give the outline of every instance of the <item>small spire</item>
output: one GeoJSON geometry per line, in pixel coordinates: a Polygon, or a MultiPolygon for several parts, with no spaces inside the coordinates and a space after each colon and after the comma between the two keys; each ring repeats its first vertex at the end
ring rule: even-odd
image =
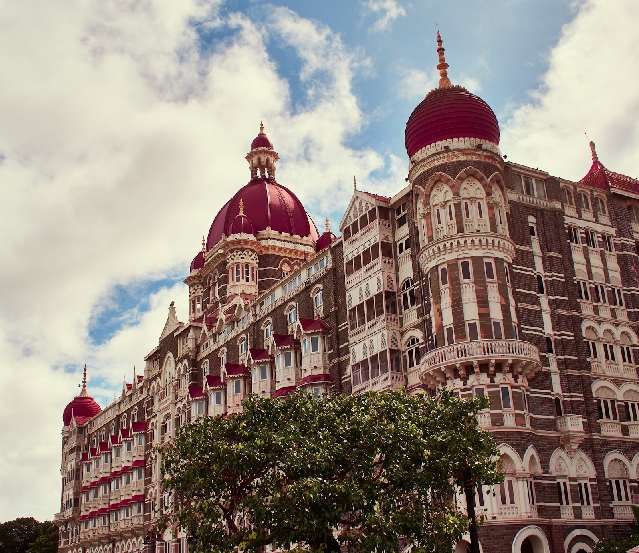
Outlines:
{"type": "Polygon", "coordinates": [[[264,134],[264,126],[262,121],[260,121],[260,128],[259,132],[260,134],[264,134]]]}
{"type": "Polygon", "coordinates": [[[238,215],[244,216],[245,215],[244,210],[244,203],[242,198],[240,198],[239,207],[239,211],[238,215]]]}
{"type": "Polygon", "coordinates": [[[439,88],[448,88],[452,86],[450,81],[448,77],[447,70],[449,66],[446,62],[445,55],[445,49],[443,46],[443,41],[441,35],[438,29],[437,34],[437,46],[438,62],[437,68],[440,74],[439,88]]]}
{"type": "Polygon", "coordinates": [[[591,151],[592,159],[594,161],[598,161],[598,155],[597,155],[595,142],[591,140],[589,143],[591,151]]]}
{"type": "Polygon", "coordinates": [[[326,217],[325,220],[325,227],[324,229],[326,233],[329,233],[330,231],[330,221],[328,217],[326,217]]]}
{"type": "Polygon", "coordinates": [[[201,244],[203,253],[204,252],[206,251],[206,241],[204,235],[202,237],[201,244]]]}
{"type": "Polygon", "coordinates": [[[356,191],[357,190],[357,186],[356,177],[354,174],[353,179],[353,189],[356,191]]]}
{"type": "Polygon", "coordinates": [[[86,396],[88,395],[87,388],[87,369],[86,364],[85,362],[83,369],[83,375],[81,389],[80,396],[86,396]]]}

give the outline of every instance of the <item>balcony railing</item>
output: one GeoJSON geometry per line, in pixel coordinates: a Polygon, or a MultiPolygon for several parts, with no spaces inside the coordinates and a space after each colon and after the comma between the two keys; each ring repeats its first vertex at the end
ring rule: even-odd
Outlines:
{"type": "Polygon", "coordinates": [[[639,437],[639,422],[633,421],[631,422],[624,423],[624,425],[628,430],[628,435],[631,437],[639,437]]]}
{"type": "Polygon", "coordinates": [[[574,513],[572,505],[561,505],[560,508],[560,515],[562,519],[574,519],[574,513]]]}
{"type": "Polygon", "coordinates": [[[581,508],[581,517],[584,519],[593,519],[595,518],[594,511],[594,507],[591,505],[582,505],[581,508]]]}
{"type": "Polygon", "coordinates": [[[621,430],[622,426],[619,421],[605,420],[599,420],[600,428],[602,435],[613,436],[621,436],[622,432],[621,430]]]}
{"type": "Polygon", "coordinates": [[[431,379],[442,379],[443,373],[449,368],[453,369],[470,363],[500,361],[511,364],[514,372],[519,372],[531,377],[540,367],[539,353],[536,347],[530,343],[517,340],[477,340],[479,341],[462,342],[438,348],[427,353],[422,359],[421,363],[409,373],[409,385],[416,384],[418,379],[430,385],[434,384],[431,379]]]}
{"type": "Polygon", "coordinates": [[[634,514],[632,509],[632,505],[628,504],[620,504],[612,506],[613,510],[613,514],[615,519],[624,520],[634,520],[634,514]]]}
{"type": "Polygon", "coordinates": [[[598,374],[615,377],[637,379],[637,373],[634,365],[625,363],[621,364],[613,361],[601,361],[597,359],[592,359],[591,364],[592,372],[598,374]]]}

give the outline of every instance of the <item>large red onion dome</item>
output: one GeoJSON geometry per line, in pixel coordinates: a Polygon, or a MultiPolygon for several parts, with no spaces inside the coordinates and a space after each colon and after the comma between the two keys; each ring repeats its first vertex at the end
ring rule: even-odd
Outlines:
{"type": "Polygon", "coordinates": [[[251,150],[246,157],[251,169],[251,180],[234,195],[219,211],[211,225],[206,242],[206,249],[210,250],[225,236],[236,234],[254,234],[269,229],[277,232],[311,238],[315,243],[318,238],[317,230],[301,202],[293,192],[275,180],[275,165],[279,156],[266,136],[263,125],[261,123],[260,132],[252,144],[251,150]]]}
{"type": "Polygon", "coordinates": [[[80,424],[82,424],[100,412],[101,408],[97,402],[93,398],[88,395],[86,383],[86,367],[85,365],[83,375],[82,389],[79,395],[74,398],[65,408],[63,412],[63,422],[64,426],[68,426],[73,418],[80,424]]]}
{"type": "Polygon", "coordinates": [[[451,85],[447,72],[448,65],[445,60],[441,36],[438,31],[437,36],[440,78],[439,87],[429,92],[421,103],[414,109],[407,122],[405,132],[405,147],[410,158],[422,148],[443,140],[467,138],[473,138],[487,141],[499,145],[500,131],[496,116],[490,107],[486,102],[463,87],[451,85]]]}

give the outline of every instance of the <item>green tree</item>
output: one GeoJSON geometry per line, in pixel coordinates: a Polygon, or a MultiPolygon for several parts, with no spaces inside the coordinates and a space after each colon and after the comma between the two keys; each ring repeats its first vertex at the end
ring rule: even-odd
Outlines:
{"type": "Polygon", "coordinates": [[[616,539],[604,539],[598,542],[595,548],[595,553],[625,553],[630,549],[639,545],[639,508],[633,507],[635,519],[635,523],[629,536],[624,538],[616,539]]]}
{"type": "Polygon", "coordinates": [[[27,553],[56,553],[58,549],[59,532],[57,526],[51,522],[46,521],[40,524],[39,534],[27,550],[27,553]]]}
{"type": "Polygon", "coordinates": [[[464,514],[456,510],[454,499],[465,479],[490,484],[501,480],[496,468],[496,446],[489,434],[480,430],[475,415],[486,401],[478,398],[464,402],[446,391],[436,398],[399,392],[382,392],[356,396],[338,395],[322,398],[299,392],[285,399],[246,399],[242,414],[215,418],[206,417],[182,428],[174,442],[162,448],[165,489],[174,492],[174,509],[165,521],[188,531],[194,552],[231,551],[238,546],[244,551],[259,551],[263,546],[288,547],[295,544],[311,551],[338,551],[341,544],[358,551],[397,551],[402,543],[412,543],[416,551],[448,553],[469,524],[464,514]]]}
{"type": "Polygon", "coordinates": [[[0,525],[0,550],[4,553],[26,553],[28,548],[35,540],[39,534],[40,528],[40,523],[35,519],[31,517],[22,517],[14,520],[5,522],[0,525]]]}

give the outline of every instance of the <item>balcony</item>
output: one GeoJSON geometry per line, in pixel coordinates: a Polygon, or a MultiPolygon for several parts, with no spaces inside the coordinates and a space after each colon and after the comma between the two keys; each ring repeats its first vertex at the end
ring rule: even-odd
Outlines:
{"type": "Polygon", "coordinates": [[[487,232],[476,232],[469,234],[459,234],[452,236],[447,236],[423,246],[419,254],[419,261],[423,271],[427,271],[452,257],[474,255],[494,256],[511,261],[515,258],[515,244],[509,237],[486,231],[487,232]]]}
{"type": "Polygon", "coordinates": [[[612,505],[614,519],[621,520],[634,520],[634,514],[632,509],[632,505],[628,504],[618,504],[616,505],[612,505]]]}
{"type": "Polygon", "coordinates": [[[597,374],[614,377],[636,379],[637,375],[635,366],[632,364],[622,364],[612,361],[601,361],[597,359],[591,361],[592,372],[597,374]]]}
{"type": "Polygon", "coordinates": [[[378,391],[392,389],[404,389],[404,379],[402,374],[396,372],[388,371],[352,387],[353,394],[361,393],[372,390],[378,391]]]}
{"type": "Polygon", "coordinates": [[[504,370],[511,370],[516,375],[533,376],[541,367],[538,350],[534,345],[518,340],[477,340],[479,341],[462,342],[438,348],[425,354],[420,364],[409,372],[408,377],[409,386],[415,385],[421,382],[432,388],[444,383],[448,380],[456,378],[455,370],[459,370],[459,377],[463,378],[469,368],[466,365],[489,364],[492,368],[497,361],[507,365],[504,370]]]}
{"type": "Polygon", "coordinates": [[[572,505],[561,505],[560,508],[560,515],[562,519],[574,519],[574,513],[572,505]]]}
{"type": "Polygon", "coordinates": [[[557,424],[557,429],[561,435],[561,442],[566,448],[573,451],[577,449],[584,439],[583,419],[580,415],[568,414],[556,418],[557,424]]]}
{"type": "Polygon", "coordinates": [[[586,519],[594,519],[595,517],[594,511],[594,507],[591,505],[582,505],[581,508],[581,518],[586,519]]]}
{"type": "Polygon", "coordinates": [[[479,427],[483,429],[487,429],[491,427],[492,423],[491,419],[491,415],[489,411],[482,411],[484,412],[479,412],[476,416],[478,421],[479,427]]]}
{"type": "Polygon", "coordinates": [[[633,437],[639,437],[639,422],[635,421],[631,421],[633,422],[627,422],[623,425],[627,428],[628,432],[628,436],[633,437]]]}
{"type": "Polygon", "coordinates": [[[607,420],[599,420],[600,430],[601,434],[607,436],[622,436],[622,425],[619,421],[607,420]]]}

